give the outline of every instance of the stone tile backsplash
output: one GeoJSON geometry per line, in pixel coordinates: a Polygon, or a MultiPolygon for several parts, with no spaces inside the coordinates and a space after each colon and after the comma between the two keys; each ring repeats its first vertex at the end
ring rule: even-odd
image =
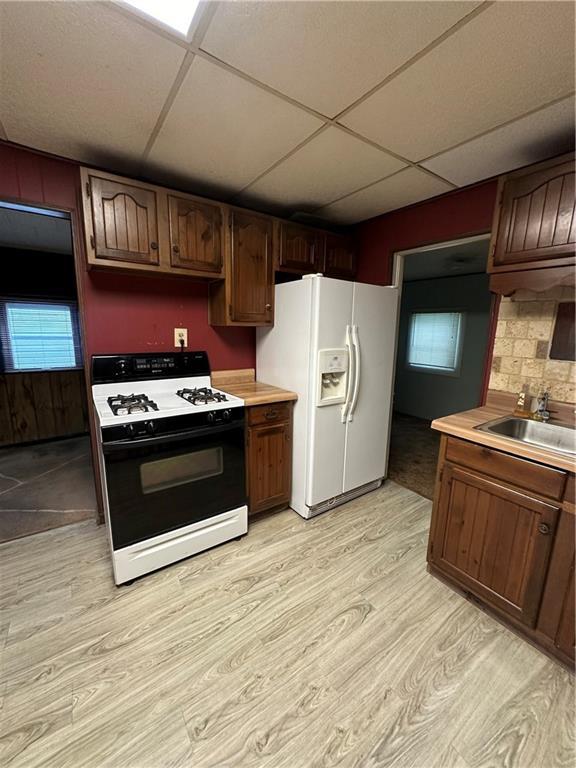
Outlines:
{"type": "Polygon", "coordinates": [[[557,305],[560,301],[574,301],[574,290],[570,288],[555,288],[546,292],[538,293],[527,291],[519,291],[509,298],[503,297],[500,305],[489,385],[491,389],[514,393],[525,391],[535,398],[543,387],[547,388],[553,400],[576,404],[576,366],[574,362],[549,359],[549,352],[554,330],[557,305]]]}

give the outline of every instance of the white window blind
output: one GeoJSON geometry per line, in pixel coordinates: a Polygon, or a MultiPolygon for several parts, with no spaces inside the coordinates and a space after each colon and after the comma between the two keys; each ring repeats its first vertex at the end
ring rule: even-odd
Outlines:
{"type": "Polygon", "coordinates": [[[407,363],[411,367],[447,373],[457,371],[459,364],[461,337],[462,313],[456,312],[423,312],[411,314],[408,338],[407,363]]]}
{"type": "Polygon", "coordinates": [[[80,367],[82,363],[78,324],[77,305],[72,302],[43,301],[19,299],[0,299],[0,338],[2,365],[3,371],[45,370],[80,367]]]}

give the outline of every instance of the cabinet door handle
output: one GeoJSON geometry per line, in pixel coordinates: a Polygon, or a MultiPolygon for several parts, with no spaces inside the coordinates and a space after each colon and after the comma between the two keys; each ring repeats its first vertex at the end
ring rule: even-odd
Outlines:
{"type": "Polygon", "coordinates": [[[549,535],[551,530],[550,525],[549,525],[545,523],[540,523],[538,526],[538,532],[544,535],[549,535]]]}
{"type": "Polygon", "coordinates": [[[158,248],[158,244],[154,241],[150,243],[150,248],[153,250],[157,250],[158,248]]]}
{"type": "Polygon", "coordinates": [[[268,302],[265,306],[266,311],[270,311],[272,307],[273,306],[269,303],[268,302]]]}
{"type": "Polygon", "coordinates": [[[180,249],[178,245],[174,244],[172,247],[173,252],[176,254],[178,254],[180,251],[180,249]]]}

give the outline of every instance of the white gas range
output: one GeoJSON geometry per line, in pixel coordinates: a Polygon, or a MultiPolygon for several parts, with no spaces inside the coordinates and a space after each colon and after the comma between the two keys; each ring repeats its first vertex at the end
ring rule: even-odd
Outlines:
{"type": "Polygon", "coordinates": [[[141,575],[246,533],[247,521],[244,458],[244,402],[238,398],[211,387],[209,362],[205,352],[182,352],[174,354],[99,355],[92,358],[92,393],[100,428],[100,448],[99,455],[104,503],[116,584],[126,583],[141,575]]]}

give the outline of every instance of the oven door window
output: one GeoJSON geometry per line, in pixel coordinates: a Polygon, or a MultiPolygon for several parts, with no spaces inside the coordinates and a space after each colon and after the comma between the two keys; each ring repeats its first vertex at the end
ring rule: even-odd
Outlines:
{"type": "Polygon", "coordinates": [[[223,452],[221,446],[192,452],[167,458],[142,463],[140,467],[141,484],[143,494],[157,493],[174,487],[193,483],[223,474],[223,452]]]}
{"type": "Polygon", "coordinates": [[[110,523],[114,548],[119,549],[173,530],[202,521],[245,505],[246,501],[244,435],[243,425],[231,426],[229,430],[201,435],[178,436],[167,441],[158,440],[134,442],[104,450],[105,471],[110,523]]]}

